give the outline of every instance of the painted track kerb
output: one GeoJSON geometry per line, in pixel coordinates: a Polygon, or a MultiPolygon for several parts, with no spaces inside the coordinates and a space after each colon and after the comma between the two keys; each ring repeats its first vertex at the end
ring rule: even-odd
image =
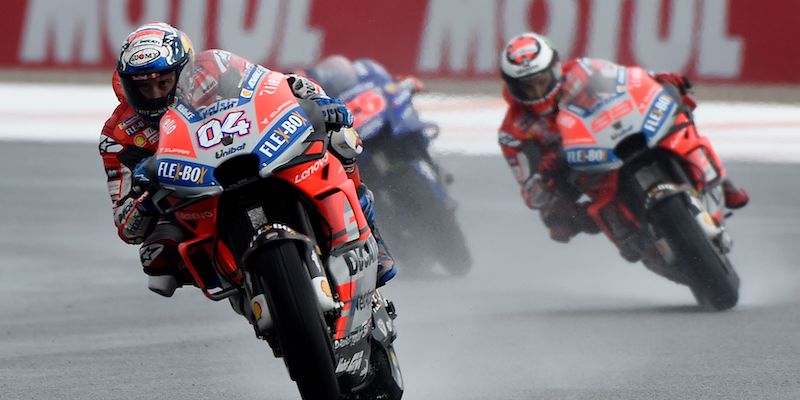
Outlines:
{"type": "MultiPolygon", "coordinates": [[[[96,141],[103,124],[118,103],[109,85],[52,85],[0,84],[0,91],[5,99],[13,99],[13,103],[4,105],[0,112],[0,140],[65,141],[96,141]]],[[[704,102],[696,111],[696,119],[701,132],[710,137],[720,155],[726,159],[786,162],[800,162],[800,137],[796,133],[800,128],[800,106],[765,103],[744,103],[704,102]]],[[[504,115],[505,104],[499,96],[457,96],[431,93],[419,95],[415,101],[423,118],[440,123],[441,133],[435,144],[436,150],[443,153],[488,154],[500,154],[496,141],[496,131],[504,115]]]]}

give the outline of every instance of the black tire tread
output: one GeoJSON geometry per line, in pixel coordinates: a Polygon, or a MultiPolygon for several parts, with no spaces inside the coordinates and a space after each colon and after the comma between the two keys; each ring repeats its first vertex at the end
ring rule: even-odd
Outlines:
{"type": "Polygon", "coordinates": [[[691,281],[690,286],[700,305],[718,311],[729,309],[735,306],[738,301],[739,277],[727,261],[724,255],[719,254],[690,213],[684,195],[676,195],[665,199],[654,206],[650,213],[651,220],[664,236],[675,254],[677,265],[685,270],[686,274],[691,281]]]}
{"type": "Polygon", "coordinates": [[[296,382],[303,400],[331,400],[338,399],[340,390],[337,382],[331,340],[310,281],[309,275],[295,243],[284,241],[259,250],[254,255],[256,262],[252,265],[258,265],[253,272],[261,281],[261,285],[266,289],[279,340],[290,375],[296,382]]]}

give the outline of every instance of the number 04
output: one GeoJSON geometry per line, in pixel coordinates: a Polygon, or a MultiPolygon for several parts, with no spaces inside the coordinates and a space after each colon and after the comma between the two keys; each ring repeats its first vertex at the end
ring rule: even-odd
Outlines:
{"type": "Polygon", "coordinates": [[[237,134],[241,136],[249,134],[251,125],[250,120],[243,118],[244,111],[235,111],[226,115],[223,121],[215,118],[208,121],[198,128],[197,132],[198,142],[202,148],[211,148],[221,143],[223,135],[230,134],[237,134]]]}

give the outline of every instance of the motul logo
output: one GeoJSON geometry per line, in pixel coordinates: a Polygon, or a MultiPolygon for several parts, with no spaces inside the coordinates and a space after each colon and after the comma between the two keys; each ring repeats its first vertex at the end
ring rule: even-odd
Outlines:
{"type": "Polygon", "coordinates": [[[562,59],[587,55],[619,62],[622,51],[630,51],[636,64],[659,70],[682,71],[694,67],[698,75],[712,77],[737,77],[741,72],[744,54],[742,38],[726,34],[729,0],[672,1],[670,11],[662,15],[661,1],[594,0],[582,7],[577,1],[545,0],[546,20],[545,30],[531,26],[533,0],[495,2],[482,0],[429,0],[428,10],[417,67],[419,71],[435,72],[445,70],[460,73],[471,71],[479,73],[493,73],[497,71],[500,52],[505,41],[522,32],[539,31],[553,40],[562,59]],[[665,37],[659,29],[663,24],[670,27],[665,37]],[[581,14],[588,14],[588,19],[584,24],[581,14]],[[626,14],[625,6],[632,8],[626,14]],[[624,27],[629,27],[630,32],[625,32],[624,27]]]}
{"type": "MultiPolygon", "coordinates": [[[[648,69],[685,72],[697,78],[716,78],[758,81],[796,81],[800,62],[791,57],[781,63],[773,63],[762,54],[796,54],[793,40],[779,40],[787,36],[782,17],[800,13],[800,2],[789,0],[769,0],[769,7],[754,7],[747,1],[719,0],[503,0],[414,0],[402,3],[407,24],[384,23],[398,13],[396,2],[375,1],[358,3],[365,15],[376,15],[376,24],[362,24],[357,38],[337,25],[351,17],[347,7],[337,7],[324,0],[113,0],[20,0],[3,3],[10,21],[20,20],[19,29],[12,23],[0,48],[0,62],[5,66],[112,67],[119,52],[118,44],[136,27],[147,21],[167,21],[189,34],[196,49],[222,48],[279,71],[314,63],[324,53],[360,54],[390,65],[392,72],[466,76],[482,75],[495,77],[505,41],[525,31],[536,31],[551,38],[563,59],[588,56],[628,65],[641,65],[648,69]],[[400,37],[408,39],[397,45],[385,46],[400,37]]],[[[260,88],[246,88],[256,93],[260,88]]]]}
{"type": "MultiPolygon", "coordinates": [[[[44,63],[52,59],[57,64],[96,64],[118,54],[118,45],[138,26],[149,21],[169,21],[189,35],[196,49],[216,47],[241,55],[256,62],[264,62],[273,54],[280,65],[304,65],[315,61],[320,51],[323,38],[319,30],[309,26],[311,0],[283,0],[263,1],[219,0],[215,2],[207,0],[177,1],[155,0],[141,0],[139,20],[130,20],[129,1],[84,0],[28,0],[22,29],[18,57],[22,63],[44,63]],[[259,23],[248,23],[249,18],[259,23]],[[208,20],[214,28],[208,29],[208,20]],[[213,36],[206,32],[217,32],[213,36]]],[[[139,61],[146,62],[146,56],[139,61]]]]}

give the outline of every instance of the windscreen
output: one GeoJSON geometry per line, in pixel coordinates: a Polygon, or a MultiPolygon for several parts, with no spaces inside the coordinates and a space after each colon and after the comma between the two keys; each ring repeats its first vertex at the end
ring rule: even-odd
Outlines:
{"type": "Polygon", "coordinates": [[[199,53],[193,64],[187,65],[186,70],[181,74],[178,86],[178,101],[176,108],[191,121],[201,120],[219,112],[248,103],[253,96],[254,87],[259,78],[267,71],[263,68],[255,65],[243,58],[221,50],[208,50],[199,53]]]}
{"type": "Polygon", "coordinates": [[[624,95],[626,91],[625,84],[625,68],[608,63],[586,63],[575,69],[565,76],[562,92],[561,107],[570,111],[583,118],[598,112],[605,105],[624,95]]]}

